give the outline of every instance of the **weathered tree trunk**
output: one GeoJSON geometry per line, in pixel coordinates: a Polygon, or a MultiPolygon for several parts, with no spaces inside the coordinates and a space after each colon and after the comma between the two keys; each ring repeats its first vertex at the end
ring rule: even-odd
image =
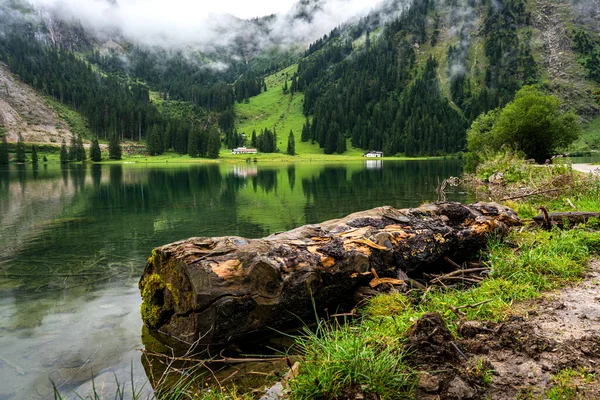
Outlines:
{"type": "Polygon", "coordinates": [[[574,225],[585,223],[592,218],[600,219],[600,213],[592,212],[554,212],[549,214],[548,212],[547,217],[543,214],[533,217],[534,222],[545,227],[550,228],[555,225],[562,228],[565,224],[565,221],[568,221],[568,226],[576,226],[574,225]]]}
{"type": "Polygon", "coordinates": [[[520,224],[518,217],[511,209],[492,203],[479,203],[467,206],[456,203],[428,204],[416,209],[397,210],[391,207],[381,207],[317,225],[309,225],[261,239],[251,240],[239,237],[194,238],[161,247],[153,251],[139,285],[143,297],[142,318],[147,326],[188,344],[202,338],[201,343],[221,344],[253,332],[286,326],[312,316],[317,311],[328,307],[332,312],[350,301],[356,288],[369,282],[374,277],[364,274],[374,270],[381,277],[398,277],[400,272],[417,273],[438,263],[443,264],[445,255],[457,260],[463,260],[483,247],[489,234],[493,232],[504,233],[509,227],[520,224]]]}

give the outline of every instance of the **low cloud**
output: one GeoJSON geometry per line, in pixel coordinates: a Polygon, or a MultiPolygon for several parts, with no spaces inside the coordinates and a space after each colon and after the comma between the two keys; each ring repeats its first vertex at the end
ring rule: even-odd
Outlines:
{"type": "Polygon", "coordinates": [[[295,3],[291,1],[273,2],[268,0],[255,2],[256,6],[252,10],[248,10],[248,3],[236,0],[224,0],[213,6],[208,6],[195,0],[27,0],[46,18],[80,22],[85,27],[92,30],[101,38],[107,35],[113,36],[116,31],[124,37],[137,43],[174,49],[191,48],[205,51],[237,43],[243,38],[251,41],[262,47],[274,44],[307,44],[319,38],[344,22],[362,17],[385,1],[383,0],[314,0],[295,3]],[[238,17],[246,17],[256,12],[281,11],[284,7],[287,11],[278,13],[259,24],[238,17]],[[298,11],[307,6],[310,8],[315,7],[309,17],[298,17],[298,11]]]}

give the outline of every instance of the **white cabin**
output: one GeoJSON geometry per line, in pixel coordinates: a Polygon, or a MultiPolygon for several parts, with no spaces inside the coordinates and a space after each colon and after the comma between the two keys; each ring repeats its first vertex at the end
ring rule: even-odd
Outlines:
{"type": "Polygon", "coordinates": [[[371,158],[382,158],[384,155],[384,153],[380,151],[371,151],[365,154],[364,153],[364,157],[371,158]]]}
{"type": "Polygon", "coordinates": [[[256,154],[258,153],[257,149],[252,148],[240,147],[232,150],[232,154],[256,154]]]}

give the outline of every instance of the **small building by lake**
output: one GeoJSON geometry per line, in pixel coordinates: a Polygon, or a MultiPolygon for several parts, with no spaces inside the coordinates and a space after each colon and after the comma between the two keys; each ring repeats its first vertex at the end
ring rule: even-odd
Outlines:
{"type": "Polygon", "coordinates": [[[257,149],[253,148],[240,147],[232,150],[232,154],[256,154],[258,153],[257,149]]]}
{"type": "Polygon", "coordinates": [[[380,151],[371,151],[369,152],[364,154],[364,157],[371,158],[380,158],[384,157],[384,153],[380,151]]]}

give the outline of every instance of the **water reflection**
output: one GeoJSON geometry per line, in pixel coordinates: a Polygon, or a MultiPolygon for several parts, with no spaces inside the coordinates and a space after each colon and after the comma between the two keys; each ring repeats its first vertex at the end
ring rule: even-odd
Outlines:
{"type": "MultiPolygon", "coordinates": [[[[30,166],[12,166],[10,170],[0,169],[0,242],[4,244],[0,257],[0,346],[3,350],[0,360],[0,398],[41,398],[51,393],[50,379],[66,390],[86,388],[91,374],[112,377],[113,371],[128,381],[132,361],[138,379],[144,379],[136,347],[141,346],[139,308],[140,302],[137,283],[146,259],[153,247],[188,237],[234,235],[257,237],[307,224],[340,217],[353,212],[383,205],[406,207],[437,199],[434,191],[437,181],[460,173],[460,164],[456,160],[414,162],[387,162],[373,166],[361,162],[330,165],[299,164],[281,165],[203,165],[158,167],[152,166],[92,165],[46,166],[42,169],[30,166]]],[[[465,193],[449,193],[450,200],[467,201],[465,193]]]]}

